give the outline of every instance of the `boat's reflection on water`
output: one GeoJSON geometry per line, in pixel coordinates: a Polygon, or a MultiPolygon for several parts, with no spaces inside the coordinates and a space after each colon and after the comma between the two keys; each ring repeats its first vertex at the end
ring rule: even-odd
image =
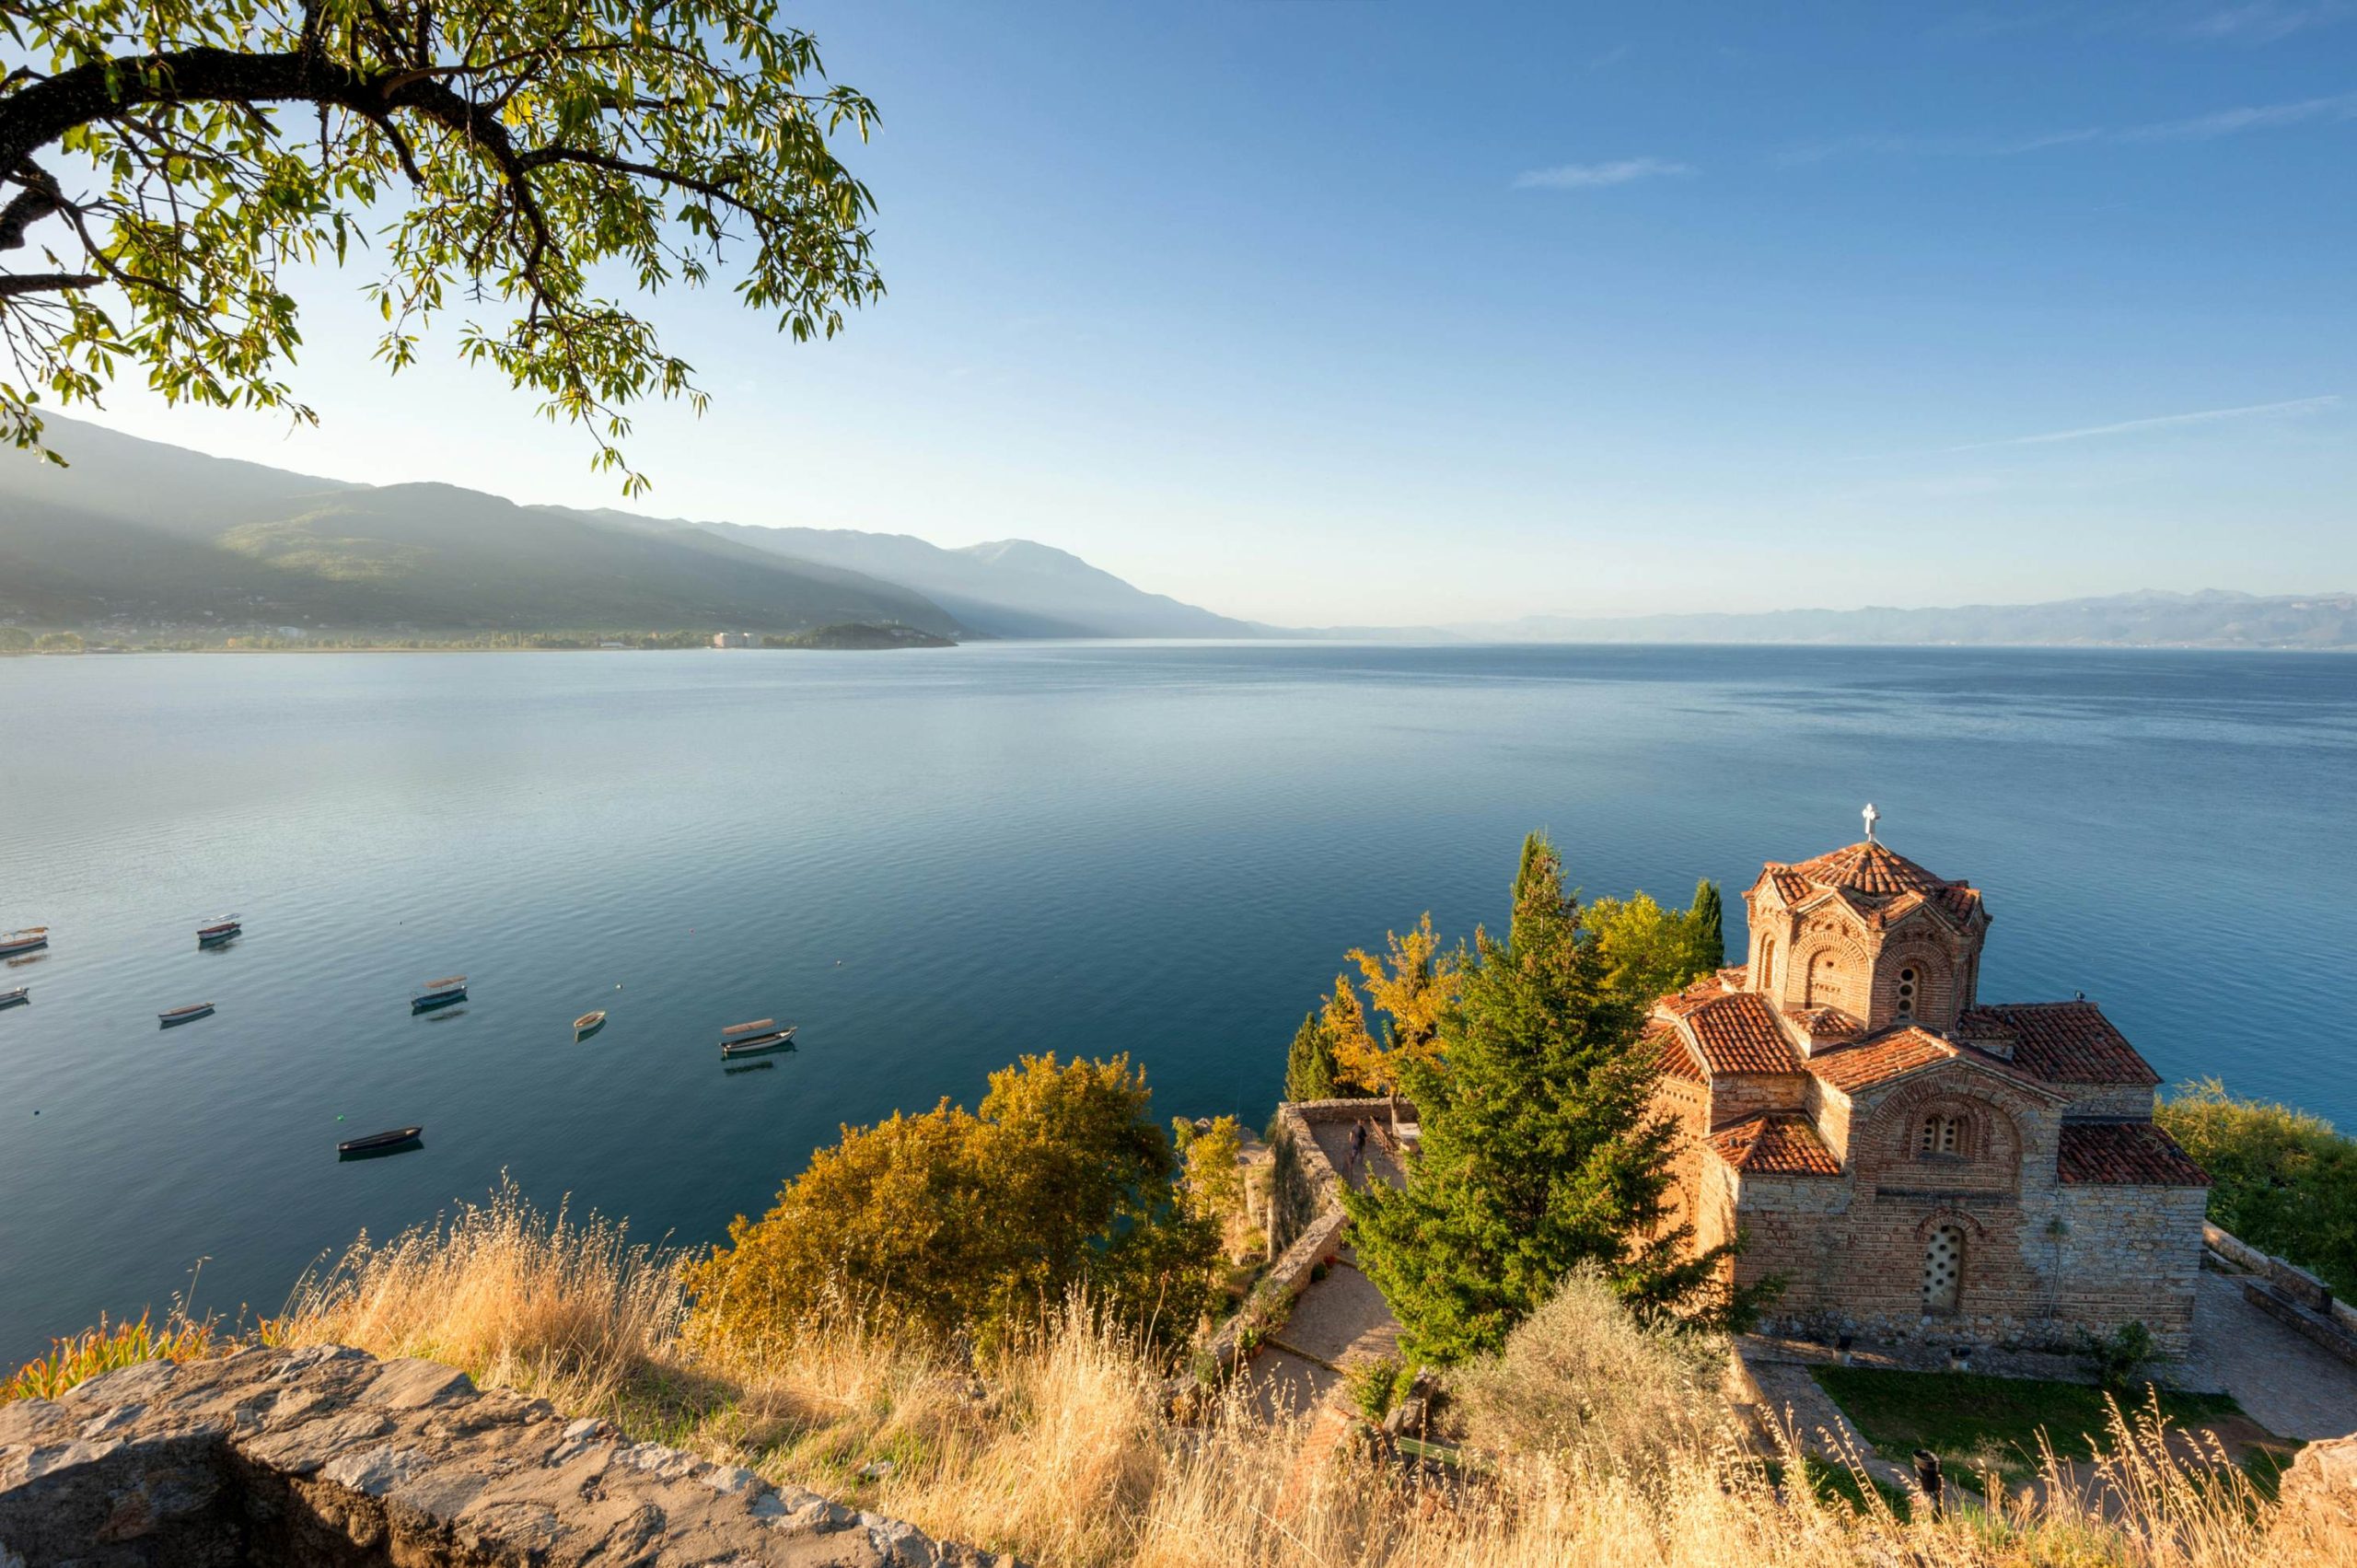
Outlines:
{"type": "Polygon", "coordinates": [[[724,1074],[731,1075],[772,1069],[777,1064],[773,1061],[766,1059],[749,1063],[724,1064],[724,1074]]]}
{"type": "Polygon", "coordinates": [[[423,1015],[428,1023],[440,1023],[465,1016],[468,1010],[462,1005],[447,1007],[423,1015]]]}

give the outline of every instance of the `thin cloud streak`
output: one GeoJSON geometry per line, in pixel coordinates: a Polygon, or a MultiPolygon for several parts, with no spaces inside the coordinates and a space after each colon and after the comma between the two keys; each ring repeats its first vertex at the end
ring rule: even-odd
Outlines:
{"type": "Polygon", "coordinates": [[[2170,427],[2216,423],[2249,418],[2301,415],[2340,406],[2342,400],[2339,393],[2269,403],[2152,417],[1986,442],[1971,443],[1940,449],[1946,453],[2062,443],[2170,427]]]}
{"type": "Polygon", "coordinates": [[[1943,136],[1866,135],[1789,147],[1776,157],[1786,165],[1810,164],[1850,154],[1910,155],[1945,157],[2009,157],[2061,146],[2089,144],[2125,145],[2210,140],[2253,131],[2311,123],[2332,123],[2357,120],[2357,91],[2275,104],[2243,106],[2186,118],[2119,127],[2089,127],[2056,132],[2011,135],[1967,134],[1943,136]]]}
{"type": "Polygon", "coordinates": [[[1588,189],[1613,186],[1647,179],[1692,174],[1692,167],[1682,162],[1653,157],[1641,157],[1600,163],[1567,165],[1527,170],[1516,175],[1512,182],[1514,189],[1588,189]]]}

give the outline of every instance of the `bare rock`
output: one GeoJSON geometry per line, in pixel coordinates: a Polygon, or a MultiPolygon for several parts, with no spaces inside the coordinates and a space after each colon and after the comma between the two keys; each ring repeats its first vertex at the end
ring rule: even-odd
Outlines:
{"type": "Polygon", "coordinates": [[[548,1404],[505,1390],[479,1391],[461,1371],[424,1360],[380,1361],[339,1346],[294,1351],[254,1349],[209,1362],[145,1364],[93,1378],[55,1401],[30,1400],[0,1406],[0,1568],[265,1568],[399,1562],[406,1568],[571,1568],[594,1562],[772,1565],[780,1568],[987,1568],[1001,1559],[934,1540],[906,1523],[858,1512],[797,1488],[775,1488],[748,1469],[631,1440],[603,1421],[561,1422],[548,1404]]]}

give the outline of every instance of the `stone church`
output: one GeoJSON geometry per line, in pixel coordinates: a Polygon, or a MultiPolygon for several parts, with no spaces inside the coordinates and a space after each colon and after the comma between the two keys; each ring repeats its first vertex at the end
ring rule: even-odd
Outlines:
{"type": "Polygon", "coordinates": [[[2042,1345],[2142,1320],[2165,1352],[2182,1352],[2190,1335],[2208,1177],[2152,1119],[2159,1077],[2095,1005],[2084,1000],[1989,1005],[1977,993],[1989,913],[1979,889],[1937,876],[1877,842],[1870,806],[1865,841],[1797,864],[1769,863],[1747,893],[1748,958],[1658,1001],[1647,1029],[1663,1064],[1658,1099],[1686,1131],[1678,1173],[1680,1210],[1705,1248],[1742,1234],[1735,1279],[1783,1278],[1770,1324],[1798,1331],[2042,1345]]]}

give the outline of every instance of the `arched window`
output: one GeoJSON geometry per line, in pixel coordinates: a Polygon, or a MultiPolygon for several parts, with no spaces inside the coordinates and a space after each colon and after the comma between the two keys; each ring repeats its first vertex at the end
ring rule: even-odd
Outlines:
{"type": "Polygon", "coordinates": [[[1928,1313],[1954,1312],[1958,1304],[1962,1266],[1965,1253],[1965,1236],[1961,1227],[1952,1224],[1937,1225],[1930,1234],[1925,1258],[1922,1288],[1923,1309],[1928,1313]]]}
{"type": "Polygon", "coordinates": [[[1965,1151],[1965,1127],[1963,1118],[1953,1115],[1935,1113],[1927,1116],[1922,1124],[1919,1149],[1920,1155],[1925,1157],[1959,1155],[1965,1151]]]}
{"type": "Polygon", "coordinates": [[[1840,989],[1840,959],[1834,952],[1827,951],[1816,955],[1810,961],[1805,978],[1806,981],[1805,1003],[1811,1005],[1838,1005],[1837,994],[1840,989]]]}
{"type": "Polygon", "coordinates": [[[1762,992],[1771,991],[1774,983],[1775,939],[1771,936],[1762,937],[1760,955],[1760,972],[1756,989],[1762,992]]]}
{"type": "Polygon", "coordinates": [[[1897,989],[1897,1017],[1902,1021],[1911,1020],[1915,1014],[1918,977],[1917,971],[1912,968],[1902,968],[1898,974],[1897,989]]]}

